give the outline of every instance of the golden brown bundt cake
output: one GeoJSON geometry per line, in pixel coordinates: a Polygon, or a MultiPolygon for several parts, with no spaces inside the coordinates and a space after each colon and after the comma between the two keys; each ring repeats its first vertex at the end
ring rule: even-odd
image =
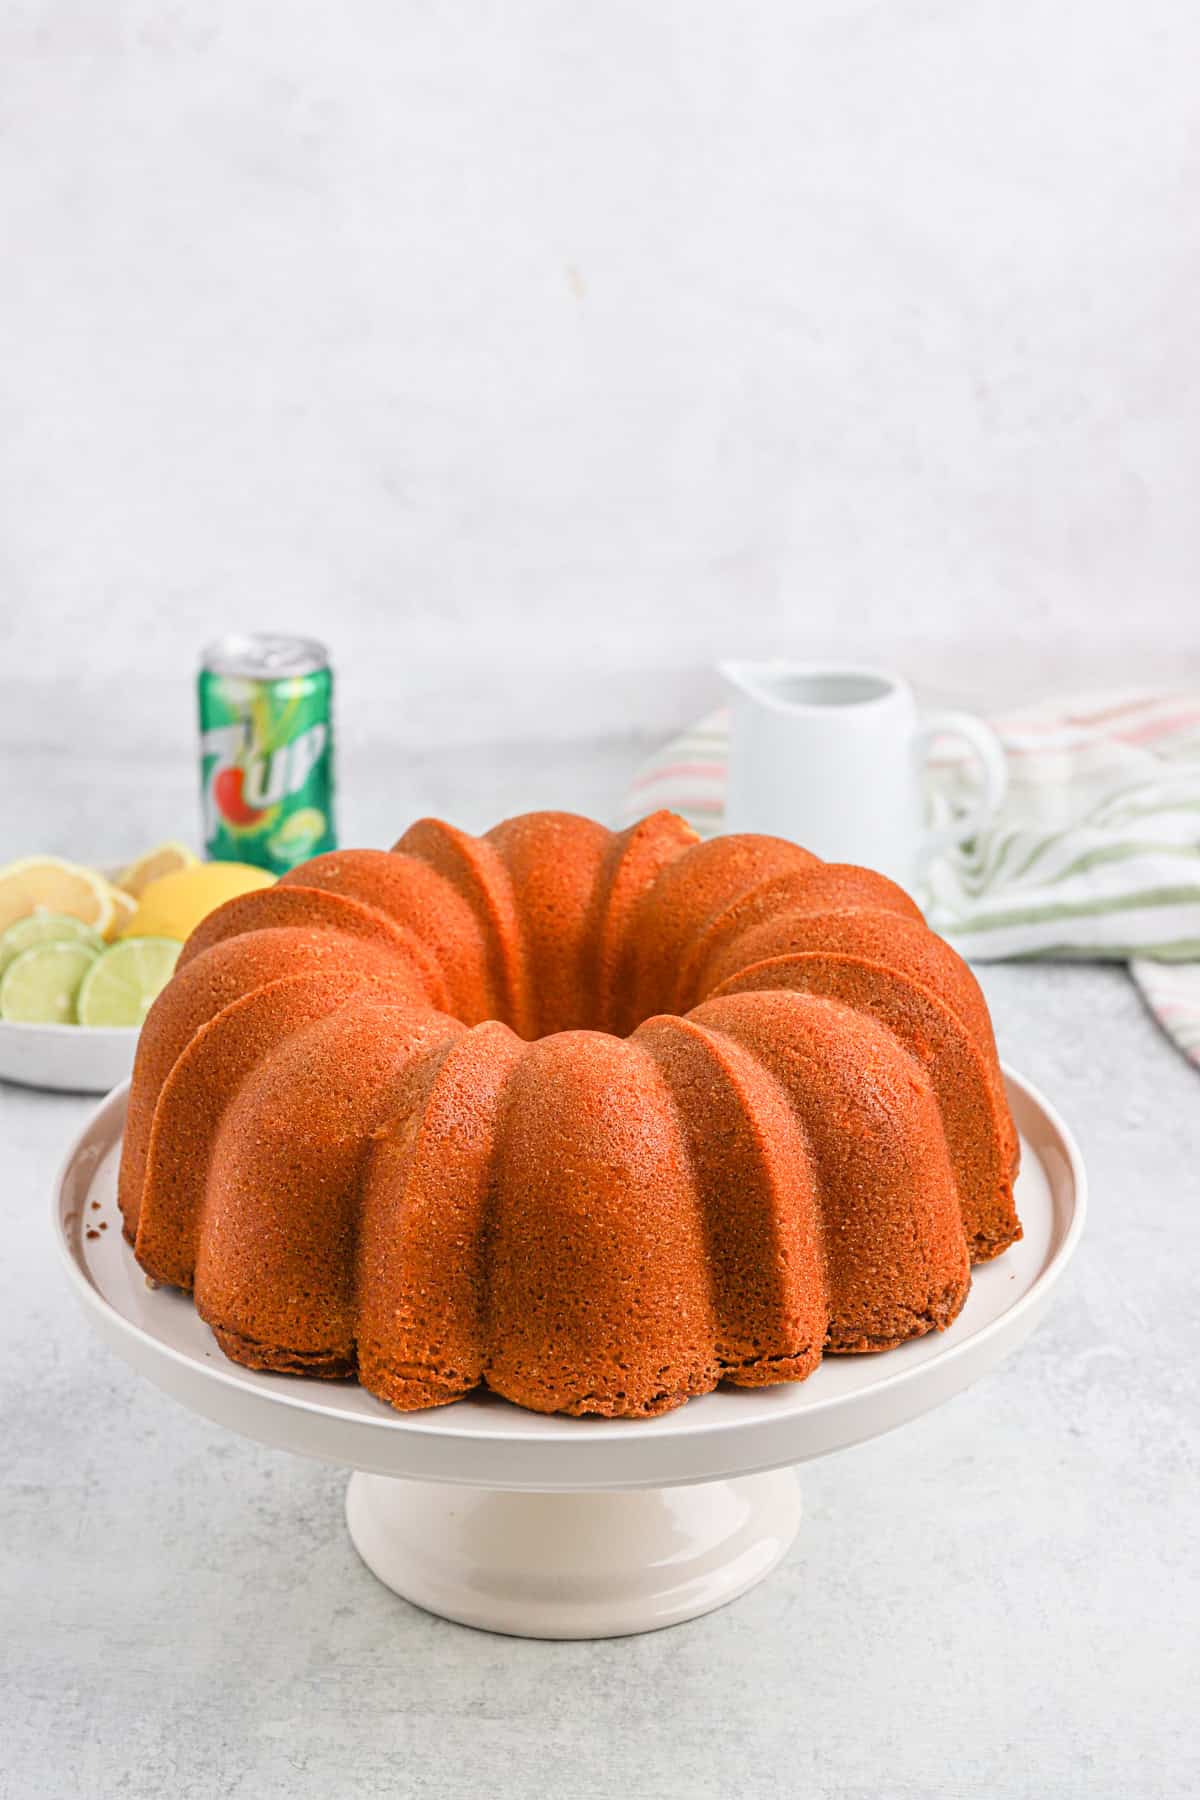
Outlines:
{"type": "Polygon", "coordinates": [[[432,819],[415,824],[391,851],[332,851],[212,913],[193,934],[143,1029],[132,1081],[119,1198],[138,1260],[152,1277],[189,1290],[227,1356],[252,1367],[357,1379],[401,1410],[445,1404],[481,1386],[537,1411],[624,1416],[663,1412],[724,1382],[747,1387],[805,1378],[828,1352],[880,1350],[952,1322],[968,1293],[970,1262],[994,1256],[1021,1235],[1011,1196],[1018,1154],[985,1003],[972,974],[897,886],[868,870],[825,863],[781,839],[736,835],[701,844],[683,820],[661,812],[618,834],[574,815],[541,813],[509,820],[479,839],[432,819]]]}

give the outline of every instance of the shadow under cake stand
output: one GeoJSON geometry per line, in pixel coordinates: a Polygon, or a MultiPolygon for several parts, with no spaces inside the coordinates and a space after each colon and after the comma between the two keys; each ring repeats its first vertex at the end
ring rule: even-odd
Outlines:
{"type": "Polygon", "coordinates": [[[594,1638],[643,1632],[700,1615],[733,1600],[773,1570],[795,1538],[802,1509],[793,1465],[899,1427],[965,1388],[1026,1339],[1040,1318],[1081,1234],[1085,1205],[1084,1167],[1069,1131],[1031,1086],[1007,1070],[1004,1075],[1024,1154],[1016,1195],[1025,1238],[996,1261],[976,1270],[968,1303],[953,1326],[882,1355],[828,1358],[806,1382],[756,1390],[723,1389],[653,1420],[607,1420],[537,1416],[485,1394],[421,1413],[399,1414],[355,1385],[259,1373],[228,1363],[184,1294],[148,1286],[121,1234],[115,1187],[128,1084],[106,1097],[70,1148],[55,1191],[53,1225],[68,1278],[95,1330],[135,1369],[198,1414],[251,1438],[352,1469],[345,1506],[350,1536],[363,1561],[388,1587],[427,1610],[470,1626],[536,1638],[594,1638]]]}

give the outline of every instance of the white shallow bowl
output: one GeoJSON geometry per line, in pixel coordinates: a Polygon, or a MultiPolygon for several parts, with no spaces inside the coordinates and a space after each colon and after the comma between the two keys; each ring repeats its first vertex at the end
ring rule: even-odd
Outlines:
{"type": "Polygon", "coordinates": [[[722,1389],[652,1420],[598,1420],[533,1414],[484,1393],[429,1412],[399,1414],[356,1385],[261,1373],[225,1361],[186,1295],[148,1286],[121,1234],[115,1182],[128,1094],[120,1090],[105,1100],[72,1143],[54,1195],[53,1229],[65,1274],[93,1327],[136,1371],[205,1418],[257,1440],[353,1468],[346,1512],[351,1538],[369,1568],[394,1591],[444,1617],[494,1631],[555,1638],[611,1636],[659,1628],[722,1606],[769,1573],[789,1547],[801,1518],[797,1484],[788,1466],[894,1429],[958,1393],[1016,1349],[1041,1318],[1081,1236],[1085,1206],[1085,1171],[1070,1132],[1036,1090],[1006,1069],[1006,1087],[1025,1153],[1015,1195],[1026,1236],[1003,1256],[975,1271],[968,1303],[952,1326],[882,1355],[829,1358],[804,1383],[749,1390],[722,1389]]]}
{"type": "MultiPolygon", "coordinates": [[[[45,1090],[104,1095],[131,1075],[140,1027],[101,1027],[73,1025],[12,1023],[0,1020],[0,1080],[45,1090]]],[[[116,881],[124,865],[96,865],[107,880],[116,881]]]]}
{"type": "Polygon", "coordinates": [[[132,1069],[139,1027],[101,1027],[66,1024],[29,1024],[0,1021],[0,1079],[26,1086],[65,1092],[105,1093],[128,1078],[132,1069]]]}

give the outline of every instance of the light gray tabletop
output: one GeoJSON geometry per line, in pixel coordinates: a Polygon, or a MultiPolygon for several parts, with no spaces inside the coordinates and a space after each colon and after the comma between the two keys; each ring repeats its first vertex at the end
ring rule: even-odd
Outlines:
{"type": "Polygon", "coordinates": [[[46,1215],[52,1172],[91,1102],[0,1087],[5,1179],[0,1194],[0,1363],[4,1456],[0,1530],[0,1795],[269,1800],[275,1796],[398,1795],[430,1800],[549,1794],[579,1800],[749,1800],[793,1793],[834,1800],[1183,1796],[1200,1788],[1197,1742],[1196,1370],[1200,1363],[1200,1077],[1158,1033],[1122,970],[1007,965],[981,971],[1005,1056],[1044,1090],[1076,1129],[1092,1178],[1090,1230],[1048,1321],[1029,1345],[976,1388],[898,1433],[803,1470],[807,1515],[792,1555],[766,1583],[722,1613],[642,1639],[556,1645],[480,1635],[421,1614],[380,1586],[357,1561],[342,1524],[343,1474],[236,1438],[183,1411],[101,1349],[76,1309],[53,1258],[46,1215]]]}

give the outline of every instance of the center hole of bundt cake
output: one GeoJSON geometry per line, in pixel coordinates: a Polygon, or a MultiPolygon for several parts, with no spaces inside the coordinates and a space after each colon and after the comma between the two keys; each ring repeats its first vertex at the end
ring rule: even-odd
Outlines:
{"type": "Polygon", "coordinates": [[[679,972],[675,967],[659,969],[657,981],[640,980],[604,981],[594,971],[566,957],[544,955],[528,964],[524,983],[514,981],[498,1020],[525,1042],[533,1044],[568,1033],[585,1033],[623,1040],[631,1038],[647,1020],[687,1010],[696,1001],[675,994],[679,972]]]}

